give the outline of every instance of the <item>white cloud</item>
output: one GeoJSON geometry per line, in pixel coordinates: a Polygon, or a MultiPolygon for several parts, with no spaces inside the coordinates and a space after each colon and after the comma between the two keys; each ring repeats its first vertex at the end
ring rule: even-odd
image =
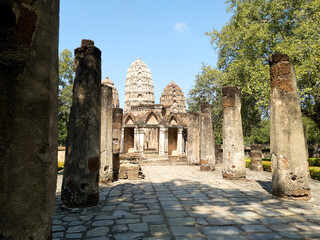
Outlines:
{"type": "Polygon", "coordinates": [[[175,22],[174,28],[177,32],[178,31],[182,32],[186,30],[187,28],[188,30],[188,27],[186,23],[184,22],[177,22],[176,24],[175,22]]]}

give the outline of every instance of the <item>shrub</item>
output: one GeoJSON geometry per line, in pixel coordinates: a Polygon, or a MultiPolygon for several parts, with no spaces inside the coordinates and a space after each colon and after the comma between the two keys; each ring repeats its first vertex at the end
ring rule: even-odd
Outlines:
{"type": "Polygon", "coordinates": [[[311,178],[317,180],[319,180],[320,182],[320,167],[310,167],[309,169],[311,178]]]}
{"type": "MultiPolygon", "coordinates": [[[[312,179],[319,180],[320,182],[320,167],[312,166],[314,167],[309,167],[310,175],[312,179]]],[[[265,160],[267,161],[262,161],[263,166],[263,170],[266,171],[271,172],[271,161],[265,160]]],[[[251,166],[251,160],[252,159],[249,158],[245,159],[245,164],[246,168],[250,168],[251,166]]],[[[320,158],[313,158],[315,162],[319,161],[320,158]]],[[[309,161],[310,163],[310,158],[309,161]]]]}
{"type": "Polygon", "coordinates": [[[58,171],[62,170],[64,167],[64,162],[58,162],[58,171]]]}
{"type": "Polygon", "coordinates": [[[251,159],[250,158],[246,158],[245,160],[245,164],[246,168],[251,168],[251,159]]]}
{"type": "Polygon", "coordinates": [[[320,158],[309,158],[308,161],[309,161],[309,165],[310,167],[314,166],[315,168],[315,166],[320,167],[320,158]]]}
{"type": "Polygon", "coordinates": [[[266,171],[271,172],[271,161],[262,161],[263,166],[263,170],[266,171]]]}

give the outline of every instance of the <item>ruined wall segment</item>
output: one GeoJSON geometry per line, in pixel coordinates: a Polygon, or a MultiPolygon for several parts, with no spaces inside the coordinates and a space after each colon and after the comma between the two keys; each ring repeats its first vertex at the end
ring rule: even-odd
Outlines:
{"type": "Polygon", "coordinates": [[[241,179],[246,177],[245,159],[243,137],[242,125],[241,114],[241,103],[240,92],[239,88],[235,87],[225,87],[222,89],[223,101],[223,170],[223,177],[229,179],[241,179]]]}
{"type": "Polygon", "coordinates": [[[100,159],[101,163],[100,172],[100,182],[109,182],[113,181],[113,140],[112,142],[113,136],[113,107],[112,109],[113,103],[113,90],[104,80],[101,84],[101,150],[100,159]]]}
{"type": "Polygon", "coordinates": [[[57,170],[57,114],[58,62],[59,10],[59,0],[37,1],[17,1],[3,0],[0,4],[1,13],[0,44],[0,160],[0,239],[51,239],[51,220],[54,208],[57,170]]]}
{"type": "Polygon", "coordinates": [[[204,166],[200,169],[205,170],[214,170],[215,168],[215,152],[214,135],[213,131],[212,122],[211,105],[208,103],[202,103],[201,106],[200,127],[200,157],[201,163],[200,161],[201,166],[204,166]]]}
{"type": "Polygon", "coordinates": [[[135,106],[141,104],[155,104],[154,93],[154,88],[150,70],[149,69],[145,62],[144,62],[138,57],[136,61],[131,64],[127,72],[126,84],[125,85],[125,103],[124,112],[128,112],[131,110],[131,106],[135,106]]]}
{"type": "Polygon", "coordinates": [[[270,84],[271,88],[270,97],[270,146],[272,162],[272,191],[275,196],[297,199],[310,199],[310,190],[308,180],[308,172],[306,160],[307,158],[300,105],[297,89],[295,73],[293,65],[290,63],[288,55],[277,53],[272,56],[270,64],[270,84]]]}
{"type": "Polygon", "coordinates": [[[99,198],[99,179],[100,157],[100,141],[101,97],[101,53],[92,40],[82,40],[81,47],[75,49],[75,65],[76,73],[73,92],[73,100],[70,115],[66,148],[66,156],[61,194],[61,198],[64,204],[69,207],[86,207],[98,204],[99,198]]]}
{"type": "Polygon", "coordinates": [[[170,109],[171,112],[176,113],[186,113],[186,102],[183,91],[181,89],[177,84],[172,81],[165,88],[162,93],[160,100],[160,104],[162,104],[165,108],[170,109]]]}

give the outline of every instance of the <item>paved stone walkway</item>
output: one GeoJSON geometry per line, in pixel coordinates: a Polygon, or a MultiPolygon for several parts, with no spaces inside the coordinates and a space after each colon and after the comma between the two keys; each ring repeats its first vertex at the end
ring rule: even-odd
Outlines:
{"type": "MultiPolygon", "coordinates": [[[[60,189],[57,190],[57,199],[55,213],[53,219],[53,233],[54,239],[113,239],[117,240],[140,239],[229,239],[320,239],[320,182],[311,180],[311,189],[312,199],[307,202],[298,202],[274,198],[270,193],[271,187],[271,174],[266,172],[259,173],[247,170],[247,180],[237,181],[226,180],[222,179],[220,167],[213,172],[200,172],[198,166],[143,166],[143,172],[146,176],[145,180],[127,181],[121,180],[108,185],[101,186],[99,206],[83,209],[68,209],[63,206],[60,199],[60,189]]],[[[61,174],[58,183],[59,188],[61,184],[61,174]]]]}

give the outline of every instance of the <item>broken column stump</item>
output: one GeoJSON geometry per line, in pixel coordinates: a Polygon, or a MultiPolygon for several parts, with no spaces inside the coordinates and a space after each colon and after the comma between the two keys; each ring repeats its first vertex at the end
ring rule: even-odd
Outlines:
{"type": "Polygon", "coordinates": [[[101,155],[100,182],[106,183],[113,181],[113,145],[112,147],[113,139],[113,109],[112,103],[113,99],[113,93],[112,88],[108,86],[108,82],[103,81],[101,85],[101,150],[101,155]]]}
{"type": "Polygon", "coordinates": [[[0,42],[0,172],[0,239],[51,239],[51,220],[54,209],[57,172],[57,120],[58,100],[57,96],[58,84],[58,47],[59,25],[59,0],[37,1],[21,1],[3,0],[0,4],[1,13],[0,42]]]}
{"type": "Polygon", "coordinates": [[[255,144],[251,145],[250,155],[251,161],[251,170],[256,171],[263,171],[262,156],[262,148],[261,144],[255,144]]]}
{"type": "Polygon", "coordinates": [[[88,207],[98,204],[99,198],[99,179],[100,157],[100,130],[101,108],[101,53],[99,49],[94,46],[94,42],[90,40],[82,40],[81,47],[75,49],[75,64],[76,74],[74,83],[72,109],[71,107],[66,148],[66,158],[65,162],[61,196],[64,205],[68,207],[88,207]]]}
{"type": "Polygon", "coordinates": [[[241,103],[240,92],[239,88],[235,87],[222,87],[223,103],[223,178],[232,179],[244,179],[246,176],[245,159],[243,137],[242,125],[241,114],[241,103]]]}
{"type": "Polygon", "coordinates": [[[200,142],[201,140],[200,147],[200,170],[203,171],[208,171],[215,170],[215,152],[214,135],[212,125],[211,108],[211,104],[207,103],[202,103],[201,105],[200,126],[200,142]]]}
{"type": "Polygon", "coordinates": [[[301,112],[299,99],[297,91],[296,80],[294,68],[290,62],[288,55],[277,53],[272,56],[270,64],[270,84],[271,88],[270,97],[270,146],[272,162],[272,192],[275,196],[287,198],[304,200],[310,198],[310,190],[308,180],[308,172],[306,158],[307,160],[301,112]]]}

